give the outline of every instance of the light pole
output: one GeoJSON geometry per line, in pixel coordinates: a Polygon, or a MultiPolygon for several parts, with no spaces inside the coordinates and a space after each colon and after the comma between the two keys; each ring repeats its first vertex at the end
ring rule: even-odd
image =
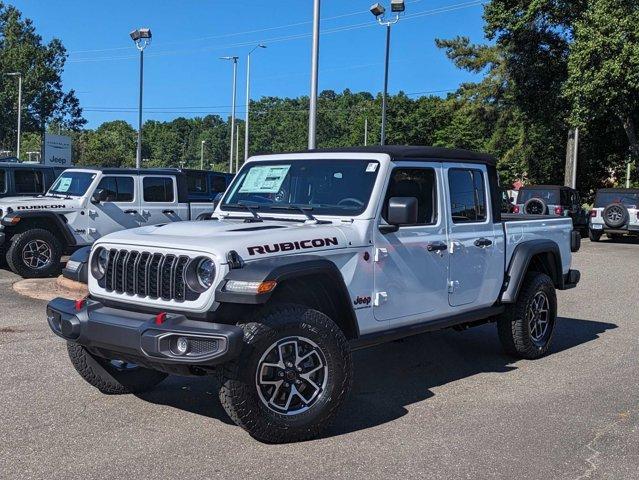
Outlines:
{"type": "Polygon", "coordinates": [[[317,117],[318,76],[319,56],[320,16],[320,0],[314,0],[313,17],[313,30],[312,49],[311,72],[311,80],[309,114],[308,141],[308,149],[316,149],[317,117]]]}
{"type": "Polygon", "coordinates": [[[380,142],[381,146],[386,144],[386,115],[388,88],[389,66],[391,27],[399,21],[401,13],[405,12],[405,5],[404,0],[391,0],[391,11],[396,15],[390,20],[386,20],[385,16],[386,8],[379,3],[374,4],[370,9],[371,13],[376,17],[378,23],[382,26],[386,27],[385,69],[384,80],[384,85],[382,101],[382,116],[380,142]]]}
{"type": "Polygon", "coordinates": [[[17,130],[17,135],[16,156],[19,160],[20,156],[21,138],[21,120],[22,98],[22,74],[18,72],[4,73],[5,77],[6,76],[18,77],[18,107],[17,130]]]}
{"type": "Polygon", "coordinates": [[[250,78],[251,54],[256,50],[260,48],[263,49],[268,48],[263,44],[258,44],[249,52],[247,56],[246,79],[246,116],[245,120],[244,157],[244,161],[248,160],[249,152],[249,127],[250,119],[249,121],[250,103],[250,78]]]}
{"type": "Polygon", "coordinates": [[[143,73],[144,49],[151,43],[152,35],[150,28],[140,28],[131,32],[130,35],[140,53],[140,63],[139,86],[139,101],[138,124],[137,152],[136,155],[136,168],[141,168],[142,158],[142,116],[143,94],[143,73]]]}
{"type": "Polygon", "coordinates": [[[232,95],[232,104],[231,125],[230,146],[229,169],[229,173],[233,173],[233,161],[235,146],[235,121],[236,107],[237,85],[237,67],[239,56],[226,56],[224,57],[219,57],[223,60],[228,60],[233,62],[233,72],[232,95]]]}
{"type": "Polygon", "coordinates": [[[206,140],[202,140],[201,143],[201,170],[204,170],[204,146],[206,142],[206,140]]]}

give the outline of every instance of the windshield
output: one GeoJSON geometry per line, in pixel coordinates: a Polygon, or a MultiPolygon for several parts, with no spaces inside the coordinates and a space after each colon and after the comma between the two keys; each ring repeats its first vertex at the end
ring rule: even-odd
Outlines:
{"type": "Polygon", "coordinates": [[[636,208],[639,204],[639,192],[629,191],[627,192],[598,192],[595,201],[595,207],[605,207],[614,203],[620,203],[629,208],[636,208]]]}
{"type": "Polygon", "coordinates": [[[48,195],[80,196],[84,195],[96,176],[96,173],[89,172],[67,171],[60,175],[49,190],[48,195]]]}
{"type": "Polygon", "coordinates": [[[288,209],[292,211],[299,207],[310,210],[314,214],[355,216],[360,214],[366,209],[377,175],[379,165],[378,161],[362,160],[297,160],[293,161],[265,162],[247,164],[233,182],[221,206],[223,210],[247,210],[241,205],[246,205],[260,212],[281,212],[288,209]]]}
{"type": "Polygon", "coordinates": [[[553,204],[560,205],[560,190],[551,189],[523,189],[519,193],[517,202],[521,204],[527,203],[526,202],[531,199],[534,198],[542,199],[546,204],[553,204]]]}

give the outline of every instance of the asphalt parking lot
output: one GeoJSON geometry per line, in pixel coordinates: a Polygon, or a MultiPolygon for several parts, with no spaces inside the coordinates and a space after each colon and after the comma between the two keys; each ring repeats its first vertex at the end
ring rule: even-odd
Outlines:
{"type": "Polygon", "coordinates": [[[69,363],[63,342],[49,332],[44,315],[45,302],[20,297],[10,287],[17,277],[3,269],[0,273],[0,478],[245,478],[410,478],[627,479],[639,477],[639,306],[639,243],[585,243],[573,262],[582,272],[582,282],[576,290],[559,293],[560,320],[550,356],[537,361],[515,361],[502,354],[492,324],[463,332],[445,331],[416,337],[355,353],[355,390],[333,425],[320,440],[288,445],[264,445],[253,440],[227,418],[217,398],[215,383],[209,378],[186,379],[172,376],[152,392],[141,396],[104,396],[83,381],[69,363]]]}

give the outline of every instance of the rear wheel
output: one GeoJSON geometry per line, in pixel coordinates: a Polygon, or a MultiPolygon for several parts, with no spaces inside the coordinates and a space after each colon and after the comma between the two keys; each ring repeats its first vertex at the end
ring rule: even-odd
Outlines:
{"type": "Polygon", "coordinates": [[[140,393],[151,389],[167,377],[166,373],[140,367],[136,365],[117,360],[110,360],[95,356],[88,352],[84,346],[69,342],[67,348],[70,360],[77,371],[84,380],[105,394],[117,394],[140,393]]]}
{"type": "Polygon", "coordinates": [[[7,263],[13,272],[25,278],[36,278],[49,277],[58,273],[60,269],[60,261],[62,254],[62,246],[59,240],[50,231],[43,229],[31,229],[17,234],[12,237],[11,242],[6,254],[7,263]]]}
{"type": "Polygon", "coordinates": [[[601,238],[602,234],[602,232],[600,231],[595,231],[591,229],[589,229],[589,233],[588,235],[591,242],[599,242],[601,238]]]}
{"type": "Polygon", "coordinates": [[[258,316],[255,323],[244,324],[244,347],[239,361],[226,365],[222,373],[221,403],[232,420],[258,440],[270,443],[282,443],[306,440],[315,437],[329,424],[350,389],[352,378],[352,364],[350,350],[344,334],[332,320],[321,312],[298,305],[279,305],[258,316]]]}
{"type": "Polygon", "coordinates": [[[556,320],[557,305],[555,287],[550,277],[542,273],[536,272],[530,272],[526,276],[519,295],[515,304],[508,306],[507,310],[499,319],[497,323],[499,337],[503,347],[508,354],[527,359],[538,359],[547,353],[553,336],[556,320]]]}

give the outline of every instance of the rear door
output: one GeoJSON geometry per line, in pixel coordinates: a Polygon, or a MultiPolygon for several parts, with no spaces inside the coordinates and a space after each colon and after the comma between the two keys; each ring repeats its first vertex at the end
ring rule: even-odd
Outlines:
{"type": "Polygon", "coordinates": [[[17,168],[14,172],[14,189],[15,195],[38,195],[46,193],[44,179],[42,170],[30,168],[17,168]]]}
{"type": "Polygon", "coordinates": [[[129,175],[104,175],[94,190],[94,192],[101,190],[106,192],[106,201],[95,204],[89,200],[87,211],[87,235],[89,239],[96,239],[113,232],[140,226],[142,219],[139,203],[139,195],[137,189],[135,176],[129,175]]]}
{"type": "Polygon", "coordinates": [[[153,225],[176,221],[187,220],[189,215],[187,203],[181,204],[178,201],[178,195],[176,177],[168,175],[142,175],[139,180],[141,185],[142,197],[141,201],[143,222],[144,225],[153,225]]]}
{"type": "Polygon", "coordinates": [[[501,247],[501,238],[497,239],[496,228],[491,217],[487,171],[485,165],[461,164],[457,166],[444,167],[444,174],[447,191],[448,207],[449,280],[448,289],[449,304],[453,307],[470,306],[477,308],[491,305],[497,297],[495,291],[501,284],[503,276],[503,261],[497,253],[497,241],[501,247]]]}

